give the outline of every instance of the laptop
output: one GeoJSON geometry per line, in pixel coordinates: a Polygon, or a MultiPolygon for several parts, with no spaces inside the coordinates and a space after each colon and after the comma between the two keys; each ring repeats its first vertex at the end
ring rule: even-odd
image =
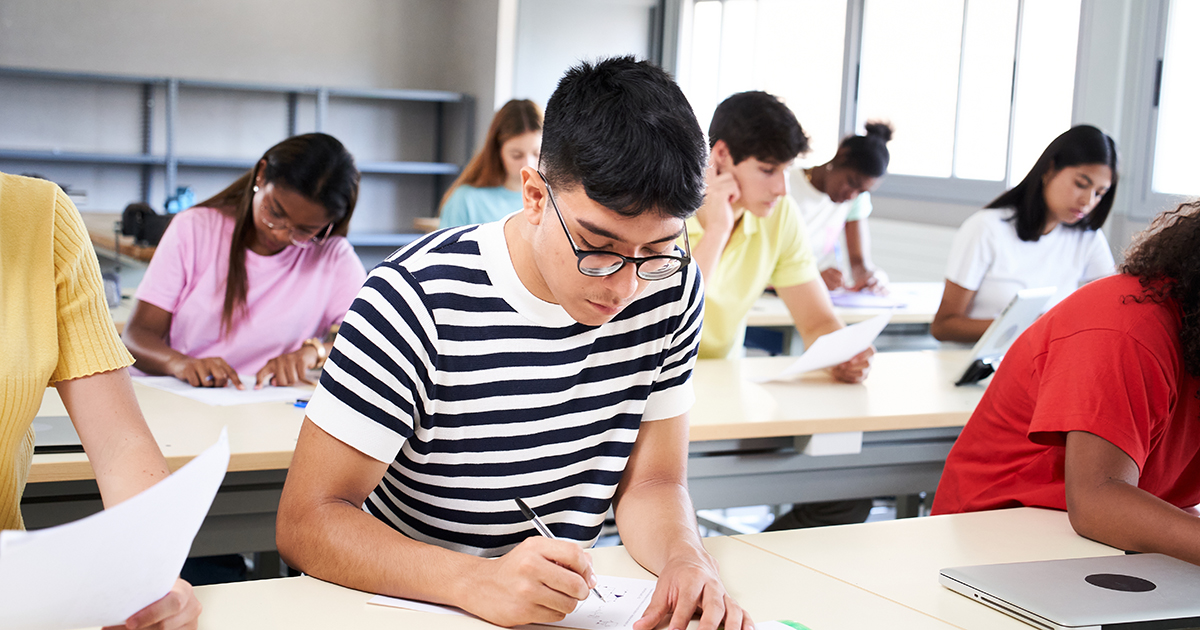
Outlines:
{"type": "Polygon", "coordinates": [[[85,452],[69,416],[36,416],[33,421],[35,437],[34,453],[80,453],[85,452]]]}
{"type": "Polygon", "coordinates": [[[969,566],[942,569],[938,579],[942,585],[967,597],[1001,611],[1034,627],[1055,630],[1167,630],[1200,627],[1200,567],[1162,554],[1137,554],[1047,561],[969,566]]]}
{"type": "Polygon", "coordinates": [[[973,348],[963,373],[955,384],[959,386],[977,383],[993,373],[1007,350],[1019,335],[1033,323],[1046,309],[1047,304],[1057,291],[1056,287],[1042,287],[1038,288],[1019,290],[1009,303],[994,320],[973,348]]]}

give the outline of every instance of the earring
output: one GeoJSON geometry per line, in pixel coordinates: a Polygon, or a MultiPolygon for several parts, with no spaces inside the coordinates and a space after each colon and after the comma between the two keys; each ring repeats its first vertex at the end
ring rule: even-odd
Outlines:
{"type": "Polygon", "coordinates": [[[254,187],[253,185],[253,192],[255,192],[255,193],[259,192],[259,186],[255,185],[254,187]]]}

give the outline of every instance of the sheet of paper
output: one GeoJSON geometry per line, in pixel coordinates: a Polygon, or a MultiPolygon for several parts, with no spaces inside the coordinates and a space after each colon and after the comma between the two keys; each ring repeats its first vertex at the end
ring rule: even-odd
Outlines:
{"type": "Polygon", "coordinates": [[[74,522],[41,530],[0,532],[0,628],[21,628],[27,630],[62,630],[123,624],[129,616],[169,593],[227,470],[230,455],[227,433],[223,430],[217,443],[170,476],[119,505],[74,522]]]}
{"type": "Polygon", "coordinates": [[[836,290],[829,293],[834,306],[846,308],[897,308],[906,306],[906,302],[897,296],[891,295],[878,295],[863,291],[858,292],[842,290],[836,290]]]}
{"type": "Polygon", "coordinates": [[[255,375],[239,375],[245,387],[243,391],[231,386],[216,388],[194,387],[187,383],[171,376],[137,376],[132,379],[138,383],[176,394],[214,406],[222,406],[266,402],[294,402],[298,399],[308,399],[313,391],[307,388],[266,386],[259,390],[254,390],[255,375]]]}
{"type": "MultiPolygon", "coordinates": [[[[566,616],[562,621],[540,625],[544,625],[585,630],[616,630],[631,629],[634,622],[638,620],[648,606],[656,584],[653,580],[607,576],[597,576],[598,584],[596,588],[603,594],[607,602],[603,602],[594,595],[579,603],[574,611],[566,616]]],[[[378,595],[368,601],[373,604],[441,614],[473,616],[458,608],[378,595]]]]}
{"type": "Polygon", "coordinates": [[[765,382],[785,380],[798,374],[837,365],[846,361],[868,348],[879,335],[890,320],[892,314],[888,312],[858,323],[819,337],[792,365],[773,377],[757,379],[757,382],[765,382]]]}

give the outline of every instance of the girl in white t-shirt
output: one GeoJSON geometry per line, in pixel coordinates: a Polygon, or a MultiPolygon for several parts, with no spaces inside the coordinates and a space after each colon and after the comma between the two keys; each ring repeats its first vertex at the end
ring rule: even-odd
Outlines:
{"type": "Polygon", "coordinates": [[[1058,287],[1051,306],[1067,296],[1082,284],[1114,273],[1114,260],[1101,229],[1111,209],[1117,186],[1117,151],[1113,139],[1095,127],[1082,125],[1069,129],[1050,143],[1024,180],[963,222],[952,244],[942,301],[930,329],[938,340],[972,343],[978,340],[1019,289],[1051,286],[1058,287]]]}

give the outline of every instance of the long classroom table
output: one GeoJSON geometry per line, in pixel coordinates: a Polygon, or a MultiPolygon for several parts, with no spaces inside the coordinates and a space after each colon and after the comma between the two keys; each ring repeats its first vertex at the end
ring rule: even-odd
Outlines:
{"type": "MultiPolygon", "coordinates": [[[[836,382],[823,372],[810,373],[788,383],[756,384],[745,379],[775,373],[791,361],[788,357],[698,361],[694,375],[697,395],[690,430],[689,483],[697,509],[911,494],[935,490],[948,449],[982,394],[983,387],[954,388],[950,377],[966,353],[925,351],[878,354],[867,382],[855,386],[836,382]],[[862,431],[862,452],[842,455],[807,455],[801,447],[807,436],[862,431]]],[[[284,402],[215,407],[135,383],[134,389],[151,430],[172,469],[180,467],[215,441],[222,427],[229,426],[231,461],[226,479],[192,549],[192,555],[274,550],[275,511],[305,412],[284,402]]],[[[35,455],[22,507],[29,528],[37,528],[74,520],[101,509],[93,473],[84,454],[35,455]]],[[[54,390],[49,389],[38,415],[66,414],[54,390]]]]}
{"type": "MultiPolygon", "coordinates": [[[[967,360],[967,350],[880,353],[875,356],[869,377],[861,384],[838,383],[825,371],[809,373],[786,383],[757,383],[751,381],[780,373],[795,357],[779,357],[698,361],[694,376],[697,400],[691,414],[689,472],[689,487],[697,509],[750,505],[835,500],[894,495],[902,496],[935,491],[947,454],[986,389],[984,385],[956,387],[952,384],[967,360]],[[807,443],[833,434],[861,432],[862,447],[858,453],[813,455],[803,452],[807,443]]],[[[897,509],[900,516],[914,516],[915,504],[903,504],[897,509]]]]}
{"type": "MultiPolygon", "coordinates": [[[[938,570],[947,566],[1113,555],[1120,551],[1075,535],[1062,512],[1023,508],[983,513],[942,516],[731,537],[705,538],[705,548],[718,560],[726,589],[757,621],[792,620],[815,630],[874,628],[948,630],[1029,630],[1024,623],[948,590],[938,583],[938,570]]],[[[433,627],[468,630],[496,627],[481,620],[367,605],[372,595],[304,577],[198,587],[195,592],[204,606],[200,628],[225,630],[258,629],[301,630],[336,627],[399,630],[433,627]]],[[[599,574],[653,579],[619,547],[591,550],[599,574]]]]}

